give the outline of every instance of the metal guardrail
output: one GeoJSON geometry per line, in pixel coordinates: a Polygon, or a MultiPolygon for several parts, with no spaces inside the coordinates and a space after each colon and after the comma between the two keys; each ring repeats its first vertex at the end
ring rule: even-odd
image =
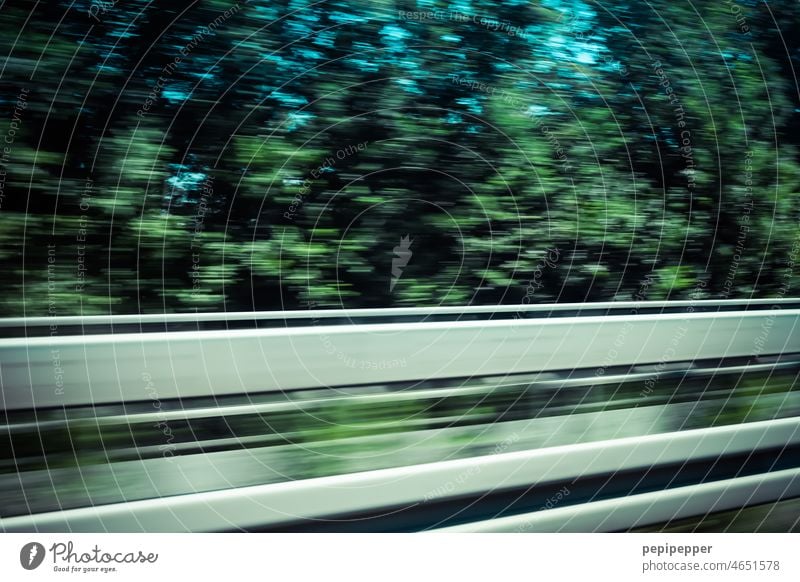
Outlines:
{"type": "Polygon", "coordinates": [[[725,300],[629,301],[572,303],[437,307],[287,310],[254,312],[216,312],[110,315],[65,316],[57,317],[21,317],[0,319],[0,329],[6,328],[27,329],[56,327],[60,328],[76,326],[88,330],[95,326],[112,325],[139,325],[181,323],[196,324],[208,322],[224,322],[234,326],[240,322],[262,321],[275,323],[296,320],[336,320],[346,322],[353,320],[372,320],[378,324],[396,318],[427,318],[441,316],[457,319],[462,317],[502,315],[512,316],[544,316],[567,312],[586,313],[590,314],[599,312],[622,315],[636,313],[660,312],[664,313],[690,310],[697,311],[714,311],[800,308],[800,299],[786,298],[771,299],[725,300]]]}
{"type": "MultiPolygon", "coordinates": [[[[469,519],[481,502],[496,492],[521,491],[516,496],[544,487],[546,494],[583,479],[634,473],[634,481],[657,475],[660,467],[676,466],[681,470],[696,461],[710,461],[714,465],[724,464],[724,458],[745,455],[756,456],[765,451],[784,451],[800,446],[800,418],[787,419],[548,448],[345,475],[116,504],[0,519],[0,531],[80,532],[105,531],[173,531],[280,530],[296,525],[313,531],[315,525],[326,525],[337,531],[348,531],[373,519],[387,516],[423,525],[409,529],[434,529],[448,525],[437,518],[436,505],[459,499],[467,500],[455,515],[472,524],[458,528],[482,530],[518,528],[532,519],[525,511],[496,524],[469,519]]],[[[743,506],[800,495],[800,468],[780,469],[774,461],[777,471],[768,471],[763,479],[753,477],[737,483],[738,476],[729,483],[714,482],[713,491],[734,487],[736,503],[743,506]],[[758,491],[751,497],[742,496],[742,491],[758,491]]],[[[624,518],[617,514],[619,507],[640,502],[623,500],[591,507],[593,530],[613,530],[639,526],[664,520],[663,510],[643,513],[627,510],[624,518]],[[598,516],[614,517],[607,522],[598,521],[598,516]]],[[[691,511],[731,508],[730,503],[706,503],[700,508],[688,498],[691,511]]],[[[675,495],[687,497],[677,489],[662,501],[673,508],[675,495]]],[[[706,480],[714,476],[704,467],[696,481],[706,480]]],[[[530,527],[547,529],[557,522],[550,521],[530,527]]],[[[445,510],[452,520],[453,510],[448,506],[445,510]]],[[[590,522],[580,522],[580,532],[590,522]]]]}
{"type": "MultiPolygon", "coordinates": [[[[339,396],[366,388],[371,397],[400,400],[438,394],[459,397],[517,383],[545,389],[639,381],[649,378],[709,378],[796,368],[800,354],[800,301],[794,300],[656,302],[381,310],[353,310],[18,319],[0,321],[0,406],[7,418],[2,430],[9,435],[139,423],[271,414],[296,406],[292,402],[235,400],[290,391],[314,390],[312,398],[325,399],[325,388],[336,388],[339,396]],[[38,410],[79,410],[80,415],[47,416],[40,425],[38,410]],[[171,401],[169,410],[143,405],[171,401]]],[[[800,496],[800,417],[506,453],[331,476],[3,518],[0,531],[156,531],[283,530],[358,531],[446,529],[460,531],[617,531],[673,519],[800,496]],[[574,486],[573,495],[554,510],[538,511],[554,486],[574,486]]]]}
{"type": "MultiPolygon", "coordinates": [[[[800,351],[800,308],[762,309],[768,305],[760,301],[753,310],[750,303],[728,302],[725,311],[629,314],[630,305],[620,308],[623,314],[488,320],[324,325],[318,322],[303,326],[140,333],[117,333],[0,338],[0,407],[5,410],[70,406],[249,393],[499,375],[645,364],[667,365],[704,359],[767,356],[800,351]]],[[[59,321],[40,320],[30,324],[60,327],[59,321]]],[[[562,306],[539,306],[535,309],[554,309],[562,306]]]]}

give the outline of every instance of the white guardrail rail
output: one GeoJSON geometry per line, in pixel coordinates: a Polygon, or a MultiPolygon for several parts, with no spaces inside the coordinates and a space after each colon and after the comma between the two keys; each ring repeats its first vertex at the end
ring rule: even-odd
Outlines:
{"type": "Polygon", "coordinates": [[[3,320],[0,325],[0,368],[1,408],[7,410],[99,404],[145,400],[154,388],[161,399],[415,381],[648,364],[667,366],[673,363],[720,358],[763,357],[800,351],[800,302],[793,300],[669,302],[413,309],[134,316],[3,320]],[[227,329],[157,331],[167,325],[197,326],[222,323],[227,329]],[[416,321],[396,322],[397,318],[412,318],[416,321]],[[138,332],[144,325],[153,331],[138,332]],[[248,322],[250,329],[236,326],[248,322]]]}

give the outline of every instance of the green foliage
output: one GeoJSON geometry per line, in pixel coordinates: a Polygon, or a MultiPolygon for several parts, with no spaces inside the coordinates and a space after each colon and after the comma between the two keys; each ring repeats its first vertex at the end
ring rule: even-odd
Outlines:
{"type": "Polygon", "coordinates": [[[533,302],[630,299],[650,276],[646,299],[709,297],[783,296],[796,294],[798,276],[789,261],[797,249],[800,197],[795,66],[781,38],[800,24],[789,0],[739,3],[747,31],[725,3],[668,1],[476,2],[331,0],[306,5],[292,0],[151,5],[143,0],[109,5],[92,20],[86,3],[53,2],[1,8],[4,60],[0,136],[14,135],[4,155],[0,212],[0,256],[4,269],[3,315],[154,312],[392,306],[521,302],[535,277],[533,302]],[[442,10],[435,18],[413,19],[404,12],[442,10]],[[404,236],[411,240],[406,261],[397,251],[404,236]],[[558,249],[557,259],[541,266],[550,249],[558,249]],[[48,245],[55,245],[55,262],[48,269],[48,245]],[[494,29],[473,16],[493,18],[494,29]]]}

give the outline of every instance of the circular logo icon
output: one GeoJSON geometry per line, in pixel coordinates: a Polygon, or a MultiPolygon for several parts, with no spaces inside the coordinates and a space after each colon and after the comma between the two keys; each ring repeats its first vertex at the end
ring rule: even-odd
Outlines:
{"type": "Polygon", "coordinates": [[[35,542],[30,542],[23,546],[20,552],[20,562],[23,568],[27,570],[32,570],[38,567],[43,561],[45,557],[45,549],[42,544],[35,542]]]}

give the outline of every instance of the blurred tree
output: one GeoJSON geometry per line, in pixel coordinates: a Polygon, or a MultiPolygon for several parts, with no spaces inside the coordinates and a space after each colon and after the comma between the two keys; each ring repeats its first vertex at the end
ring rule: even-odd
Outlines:
{"type": "Polygon", "coordinates": [[[1,135],[0,252],[4,273],[3,315],[32,315],[420,305],[787,295],[800,284],[788,260],[797,249],[800,191],[798,89],[795,79],[797,12],[789,0],[714,2],[539,0],[324,0],[217,0],[202,3],[11,0],[0,8],[3,46],[1,135]],[[398,277],[396,249],[405,236],[409,242],[398,277]]]}

